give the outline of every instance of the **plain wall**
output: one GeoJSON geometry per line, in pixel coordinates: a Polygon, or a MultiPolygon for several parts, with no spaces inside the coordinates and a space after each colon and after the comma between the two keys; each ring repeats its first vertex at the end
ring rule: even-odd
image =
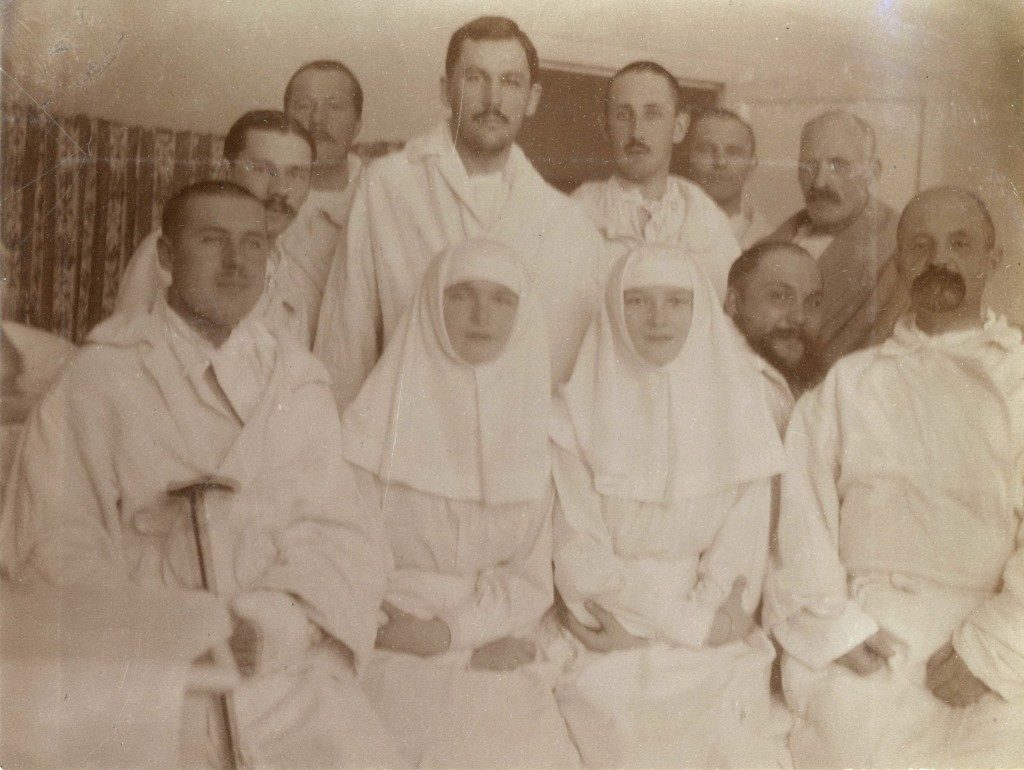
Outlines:
{"type": "Polygon", "coordinates": [[[337,1],[210,0],[9,0],[2,8],[5,97],[36,102],[59,114],[83,113],[133,124],[223,132],[239,114],[254,107],[280,107],[285,80],[302,62],[321,57],[341,58],[355,70],[367,93],[361,140],[409,138],[443,115],[438,84],[448,37],[462,22],[482,13],[510,14],[533,38],[544,61],[610,70],[636,58],[655,58],[681,77],[724,84],[723,104],[738,107],[753,119],[761,151],[761,167],[750,185],[751,199],[775,220],[800,206],[795,178],[796,116],[816,105],[882,105],[914,110],[920,117],[912,126],[880,126],[884,172],[878,193],[899,208],[916,187],[953,182],[977,187],[991,206],[1010,265],[992,289],[1024,321],[1024,255],[1022,119],[1024,12],[1015,0],[861,1],[825,3],[814,0],[589,0],[585,3],[545,0],[395,0],[337,1]]]}

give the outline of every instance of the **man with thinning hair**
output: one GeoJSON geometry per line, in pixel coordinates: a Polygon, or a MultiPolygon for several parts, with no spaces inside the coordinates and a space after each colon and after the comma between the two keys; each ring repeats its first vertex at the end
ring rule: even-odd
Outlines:
{"type": "Polygon", "coordinates": [[[1021,331],[982,307],[983,290],[999,259],[991,217],[974,192],[942,186],[921,192],[908,203],[899,222],[896,269],[912,305],[885,343],[851,354],[836,363],[821,385],[798,401],[787,434],[788,471],[783,477],[777,550],[765,592],[765,622],[781,644],[784,693],[795,718],[790,743],[797,767],[1024,767],[1024,348],[1021,331]]]}
{"type": "Polygon", "coordinates": [[[894,261],[896,214],[873,194],[873,184],[881,170],[873,128],[858,116],[844,111],[830,111],[809,120],[801,131],[798,176],[806,207],[785,221],[767,240],[795,242],[818,260],[823,279],[822,357],[825,370],[843,355],[887,339],[900,315],[907,309],[908,301],[898,279],[894,261]]]}
{"type": "Polygon", "coordinates": [[[348,225],[346,260],[335,260],[324,297],[314,350],[333,376],[339,407],[344,408],[357,394],[414,295],[430,259],[445,248],[470,238],[486,238],[510,246],[521,260],[545,313],[554,382],[567,378],[597,301],[601,244],[596,231],[578,207],[544,181],[515,142],[524,121],[536,111],[540,97],[538,53],[527,35],[510,18],[481,16],[455,31],[449,43],[440,91],[450,110],[449,118],[427,134],[411,140],[402,151],[370,164],[358,184],[348,225]]]}
{"type": "MultiPolygon", "coordinates": [[[[234,183],[217,181],[190,185],[166,203],[158,249],[172,282],[147,313],[118,314],[99,324],[29,420],[7,494],[0,536],[0,569],[15,584],[43,583],[63,587],[147,585],[191,589],[214,586],[236,618],[231,647],[244,678],[230,695],[237,719],[236,748],[253,767],[366,767],[403,763],[356,683],[355,674],[372,650],[389,561],[381,523],[360,503],[351,470],[343,460],[339,422],[322,365],[286,334],[272,332],[252,310],[263,292],[269,247],[265,206],[256,196],[234,183]],[[173,483],[212,477],[233,479],[238,489],[205,492],[205,537],[194,533],[187,502],[167,493],[173,483]]],[[[225,766],[215,698],[196,694],[185,700],[182,766],[225,766]]],[[[128,661],[125,687],[133,685],[128,661]]]]}
{"type": "Polygon", "coordinates": [[[610,79],[606,93],[604,121],[615,171],[607,180],[585,182],[572,195],[583,206],[605,238],[608,263],[640,243],[676,246],[698,264],[711,280],[719,299],[724,299],[729,267],[740,251],[725,215],[697,185],[670,174],[673,147],[684,138],[688,117],[683,109],[681,88],[670,72],[656,62],[636,61],[625,66],[610,79]]]}
{"type": "Polygon", "coordinates": [[[761,214],[744,196],[746,182],[758,163],[755,135],[752,126],[734,111],[723,108],[711,108],[698,114],[692,119],[682,146],[686,165],[686,176],[701,187],[719,206],[729,219],[734,235],[742,248],[748,248],[771,233],[773,228],[761,214]]]}

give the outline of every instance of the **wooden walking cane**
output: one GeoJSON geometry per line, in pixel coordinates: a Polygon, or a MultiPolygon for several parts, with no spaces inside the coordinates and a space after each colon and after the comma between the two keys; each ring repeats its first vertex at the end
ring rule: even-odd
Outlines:
{"type": "MultiPolygon", "coordinates": [[[[189,501],[192,527],[197,551],[201,582],[203,589],[215,595],[220,595],[220,586],[217,579],[212,547],[209,538],[204,500],[205,492],[212,490],[238,492],[239,483],[230,477],[206,475],[189,481],[169,484],[167,494],[173,497],[186,497],[189,501]]],[[[241,746],[234,706],[230,693],[222,691],[220,697],[227,744],[232,768],[242,768],[246,766],[241,746]]],[[[212,650],[215,663],[227,669],[237,671],[234,655],[227,643],[222,642],[215,645],[212,650]]]]}

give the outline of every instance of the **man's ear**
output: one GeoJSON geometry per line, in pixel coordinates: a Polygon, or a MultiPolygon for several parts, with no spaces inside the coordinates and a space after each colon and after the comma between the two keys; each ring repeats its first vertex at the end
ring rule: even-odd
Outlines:
{"type": "Polygon", "coordinates": [[[739,298],[738,293],[735,287],[728,287],[724,302],[724,309],[726,314],[731,318],[735,319],[738,309],[739,298]]]}
{"type": "Polygon", "coordinates": [[[690,122],[690,115],[684,110],[679,110],[676,116],[674,123],[672,141],[673,144],[678,144],[684,139],[690,122]]]}
{"type": "Polygon", "coordinates": [[[168,236],[162,233],[158,238],[156,244],[159,264],[166,272],[172,272],[173,262],[173,247],[168,236]]]}
{"type": "Polygon", "coordinates": [[[531,86],[525,113],[526,117],[532,117],[538,109],[542,93],[542,87],[540,83],[534,81],[531,86]]]}
{"type": "Polygon", "coordinates": [[[451,103],[450,95],[448,86],[449,84],[446,76],[439,77],[439,93],[441,98],[441,102],[450,110],[454,110],[454,107],[451,103]]]}

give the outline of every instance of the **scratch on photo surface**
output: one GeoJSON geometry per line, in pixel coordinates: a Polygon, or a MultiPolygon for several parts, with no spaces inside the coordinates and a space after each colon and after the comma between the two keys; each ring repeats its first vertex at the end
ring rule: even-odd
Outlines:
{"type": "MultiPolygon", "coordinates": [[[[89,153],[76,139],[61,126],[59,120],[25,90],[14,76],[0,66],[0,73],[10,81],[34,106],[38,108],[79,151],[77,158],[87,158],[89,153]]],[[[19,193],[55,170],[59,164],[55,164],[40,172],[37,176],[18,189],[12,191],[3,201],[4,203],[12,195],[19,193]]],[[[65,191],[65,197],[72,191],[70,185],[65,191]]]]}

